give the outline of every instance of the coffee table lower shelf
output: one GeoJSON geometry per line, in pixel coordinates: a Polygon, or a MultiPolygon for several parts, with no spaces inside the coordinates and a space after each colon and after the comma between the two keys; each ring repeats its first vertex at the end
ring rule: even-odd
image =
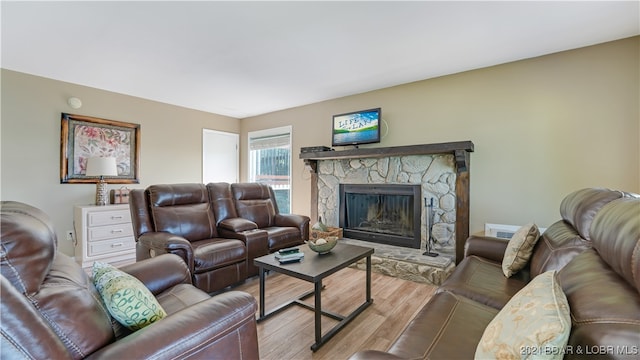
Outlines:
{"type": "Polygon", "coordinates": [[[264,306],[261,306],[260,316],[257,320],[257,322],[261,322],[282,311],[294,305],[297,305],[305,308],[338,321],[340,322],[337,324],[324,335],[320,335],[319,339],[317,334],[321,334],[320,320],[316,320],[315,323],[316,342],[311,346],[311,350],[315,351],[328,341],[338,332],[352,320],[369,306],[373,303],[373,299],[367,300],[347,316],[341,315],[330,311],[322,310],[318,305],[312,306],[304,302],[303,300],[315,294],[317,290],[313,290],[305,293],[296,299],[281,305],[268,313],[264,314],[264,306]],[[315,309],[320,309],[319,312],[315,309]]]}
{"type": "Polygon", "coordinates": [[[301,306],[310,310],[314,311],[315,343],[311,345],[311,350],[315,352],[317,350],[357,316],[373,303],[371,296],[371,257],[373,249],[349,245],[341,245],[343,251],[353,254],[345,259],[340,256],[330,257],[332,256],[314,257],[319,255],[313,253],[305,254],[307,263],[300,266],[281,265],[273,261],[273,254],[254,259],[254,264],[259,267],[260,286],[259,317],[256,321],[261,322],[282,311],[294,305],[301,306]],[[346,316],[323,310],[321,305],[322,279],[335,272],[363,258],[366,258],[366,300],[357,308],[346,316]],[[314,290],[306,292],[297,298],[281,305],[267,313],[265,307],[265,274],[270,270],[314,283],[314,290]],[[321,319],[323,315],[331,318],[340,322],[322,336],[321,319]],[[314,295],[314,306],[310,305],[302,301],[314,295]],[[320,269],[318,273],[314,272],[320,269]]]}

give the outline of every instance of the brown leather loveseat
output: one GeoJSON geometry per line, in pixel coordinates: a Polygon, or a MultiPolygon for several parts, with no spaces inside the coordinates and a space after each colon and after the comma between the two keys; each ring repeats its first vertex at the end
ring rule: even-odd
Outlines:
{"type": "Polygon", "coordinates": [[[267,185],[249,183],[245,184],[212,183],[206,184],[188,183],[184,184],[164,184],[152,185],[145,189],[132,190],[130,194],[130,208],[137,245],[136,256],[138,261],[166,253],[173,253],[183,258],[189,267],[195,285],[209,294],[242,281],[248,277],[257,274],[253,259],[285,247],[303,244],[308,238],[309,218],[305,216],[279,214],[272,191],[267,185]],[[249,189],[244,192],[247,196],[233,197],[232,188],[249,189]]]}
{"type": "MultiPolygon", "coordinates": [[[[553,224],[541,235],[534,248],[527,266],[508,279],[503,273],[502,263],[508,241],[496,238],[473,236],[467,240],[464,259],[386,352],[366,350],[354,354],[350,359],[472,359],[487,327],[515,295],[540,274],[556,270],[555,278],[567,300],[570,330],[567,346],[560,348],[536,348],[511,344],[511,355],[520,358],[553,351],[566,359],[589,357],[637,359],[640,354],[640,199],[631,194],[605,189],[582,189],[567,195],[560,205],[561,220],[553,224]]],[[[525,316],[519,320],[529,324],[538,314],[528,309],[522,309],[525,316]]],[[[515,321],[503,326],[515,325],[515,321]]]]}
{"type": "Polygon", "coordinates": [[[137,278],[150,290],[166,313],[166,317],[134,332],[122,326],[111,317],[92,282],[82,268],[69,257],[56,251],[57,239],[50,220],[41,210],[22,203],[6,201],[0,204],[1,220],[0,277],[1,303],[1,317],[0,358],[5,359],[187,359],[259,359],[255,314],[257,307],[255,299],[248,293],[233,291],[211,297],[191,284],[191,276],[183,260],[178,256],[166,254],[120,268],[137,278]]]}

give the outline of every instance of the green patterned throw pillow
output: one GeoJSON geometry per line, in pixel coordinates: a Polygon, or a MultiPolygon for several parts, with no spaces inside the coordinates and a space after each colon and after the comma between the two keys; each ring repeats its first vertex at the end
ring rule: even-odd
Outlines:
{"type": "Polygon", "coordinates": [[[540,236],[539,230],[536,224],[531,223],[523,226],[514,233],[508,244],[503,258],[502,267],[503,272],[506,277],[510,277],[526,266],[532,254],[534,247],[540,236]]]}
{"type": "Polygon", "coordinates": [[[476,349],[475,359],[563,359],[563,354],[571,331],[571,321],[568,301],[556,279],[555,271],[549,271],[539,275],[512,297],[489,324],[486,328],[476,349]]]}
{"type": "Polygon", "coordinates": [[[167,315],[151,292],[145,287],[143,283],[136,278],[108,264],[96,261],[93,265],[93,281],[96,288],[100,294],[110,314],[120,323],[131,330],[138,330],[154,322],[163,318],[167,315]]]}

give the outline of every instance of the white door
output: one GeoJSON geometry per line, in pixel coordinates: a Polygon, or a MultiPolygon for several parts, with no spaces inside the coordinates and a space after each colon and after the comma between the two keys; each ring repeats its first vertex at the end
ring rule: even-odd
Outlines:
{"type": "Polygon", "coordinates": [[[203,129],[203,183],[206,184],[212,182],[226,182],[231,183],[238,182],[239,176],[239,135],[237,134],[218,131],[207,129],[203,129]]]}

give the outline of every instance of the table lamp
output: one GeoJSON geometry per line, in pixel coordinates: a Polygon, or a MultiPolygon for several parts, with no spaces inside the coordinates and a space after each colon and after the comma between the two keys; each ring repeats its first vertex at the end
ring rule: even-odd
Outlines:
{"type": "Polygon", "coordinates": [[[107,197],[106,184],[104,180],[104,176],[118,176],[116,162],[115,157],[91,157],[87,159],[86,176],[98,176],[99,178],[96,189],[96,205],[102,206],[107,204],[107,197]]]}

